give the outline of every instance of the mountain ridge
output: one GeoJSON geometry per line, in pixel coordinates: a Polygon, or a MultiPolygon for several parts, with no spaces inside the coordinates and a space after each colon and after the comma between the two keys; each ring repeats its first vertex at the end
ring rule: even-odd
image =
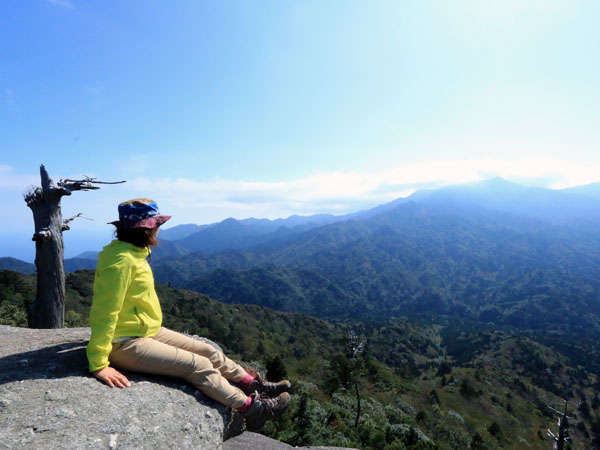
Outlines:
{"type": "MultiPolygon", "coordinates": [[[[281,241],[310,229],[336,222],[371,217],[411,201],[433,205],[443,205],[451,201],[458,206],[477,205],[518,215],[541,219],[555,223],[591,228],[600,221],[600,215],[595,200],[600,197],[600,183],[593,183],[576,187],[555,190],[551,189],[524,186],[498,177],[477,182],[452,185],[434,189],[421,189],[412,194],[372,208],[342,215],[320,214],[309,216],[292,215],[286,218],[270,219],[249,218],[240,220],[229,218],[217,223],[202,225],[191,224],[179,225],[161,230],[161,240],[166,242],[153,255],[155,259],[168,258],[196,251],[211,252],[233,249],[246,249],[256,244],[281,241]],[[502,199],[494,201],[494,196],[503,195],[502,199]],[[233,224],[238,231],[229,229],[233,224]],[[479,191],[479,195],[474,195],[472,191],[479,191]]],[[[76,258],[95,259],[89,252],[82,252],[76,258]]]]}

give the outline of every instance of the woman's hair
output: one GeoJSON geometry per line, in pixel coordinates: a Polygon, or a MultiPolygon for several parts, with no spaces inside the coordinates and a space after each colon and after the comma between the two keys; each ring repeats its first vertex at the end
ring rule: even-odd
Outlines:
{"type": "Polygon", "coordinates": [[[125,241],[140,247],[154,247],[158,245],[158,242],[154,235],[157,228],[147,229],[149,228],[125,228],[116,226],[115,235],[118,240],[125,241]]]}

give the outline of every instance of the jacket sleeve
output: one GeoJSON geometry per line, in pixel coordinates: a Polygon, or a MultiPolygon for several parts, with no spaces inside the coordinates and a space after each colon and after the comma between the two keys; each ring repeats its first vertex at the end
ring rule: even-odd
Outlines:
{"type": "Polygon", "coordinates": [[[103,266],[98,265],[95,275],[92,305],[90,311],[89,321],[91,329],[91,336],[86,350],[90,372],[99,370],[109,365],[108,357],[112,349],[112,342],[118,317],[123,304],[126,293],[131,281],[132,263],[126,256],[121,256],[103,266]]]}

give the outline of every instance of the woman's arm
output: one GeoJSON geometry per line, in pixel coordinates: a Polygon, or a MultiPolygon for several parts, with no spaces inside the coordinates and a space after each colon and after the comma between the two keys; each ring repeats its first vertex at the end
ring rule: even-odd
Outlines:
{"type": "Polygon", "coordinates": [[[118,317],[121,310],[126,293],[131,281],[132,271],[132,261],[125,255],[120,255],[116,260],[105,266],[97,268],[94,283],[94,292],[89,321],[91,329],[91,335],[87,350],[87,355],[90,372],[96,372],[109,366],[108,357],[112,349],[112,341],[118,317]]]}

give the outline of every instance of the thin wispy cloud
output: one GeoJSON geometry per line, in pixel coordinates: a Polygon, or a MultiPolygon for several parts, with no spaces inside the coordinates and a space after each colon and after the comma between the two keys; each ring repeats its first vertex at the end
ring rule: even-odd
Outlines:
{"type": "MultiPolygon", "coordinates": [[[[217,178],[210,179],[135,177],[123,184],[107,186],[91,193],[77,193],[64,202],[63,215],[81,213],[94,219],[93,223],[81,223],[79,227],[104,227],[106,222],[115,219],[117,203],[135,197],[151,197],[157,200],[163,212],[173,215],[172,225],[183,223],[210,223],[233,217],[240,219],[250,217],[278,218],[296,214],[308,215],[318,213],[343,214],[375,206],[411,194],[417,190],[478,181],[495,177],[501,177],[524,184],[552,188],[562,188],[600,181],[600,163],[588,164],[548,158],[532,158],[515,160],[484,159],[472,160],[445,160],[413,163],[378,171],[328,172],[288,181],[246,181],[217,178]]],[[[11,166],[0,166],[0,195],[8,205],[8,213],[20,216],[23,224],[30,222],[30,216],[19,194],[30,184],[39,184],[39,176],[31,174],[18,174],[11,166]]]]}
{"type": "Polygon", "coordinates": [[[534,158],[518,160],[501,160],[493,159],[427,162],[409,164],[375,172],[334,172],[318,174],[300,179],[280,182],[227,180],[218,178],[200,181],[187,178],[155,178],[139,177],[131,180],[122,188],[140,195],[153,195],[162,197],[165,206],[181,212],[187,221],[201,222],[203,217],[210,221],[219,220],[228,216],[241,218],[250,216],[275,218],[293,214],[309,214],[325,212],[341,214],[387,202],[399,197],[405,197],[419,189],[440,187],[446,185],[478,181],[499,176],[520,183],[551,188],[561,188],[600,181],[600,164],[591,165],[560,160],[534,158]]]}

